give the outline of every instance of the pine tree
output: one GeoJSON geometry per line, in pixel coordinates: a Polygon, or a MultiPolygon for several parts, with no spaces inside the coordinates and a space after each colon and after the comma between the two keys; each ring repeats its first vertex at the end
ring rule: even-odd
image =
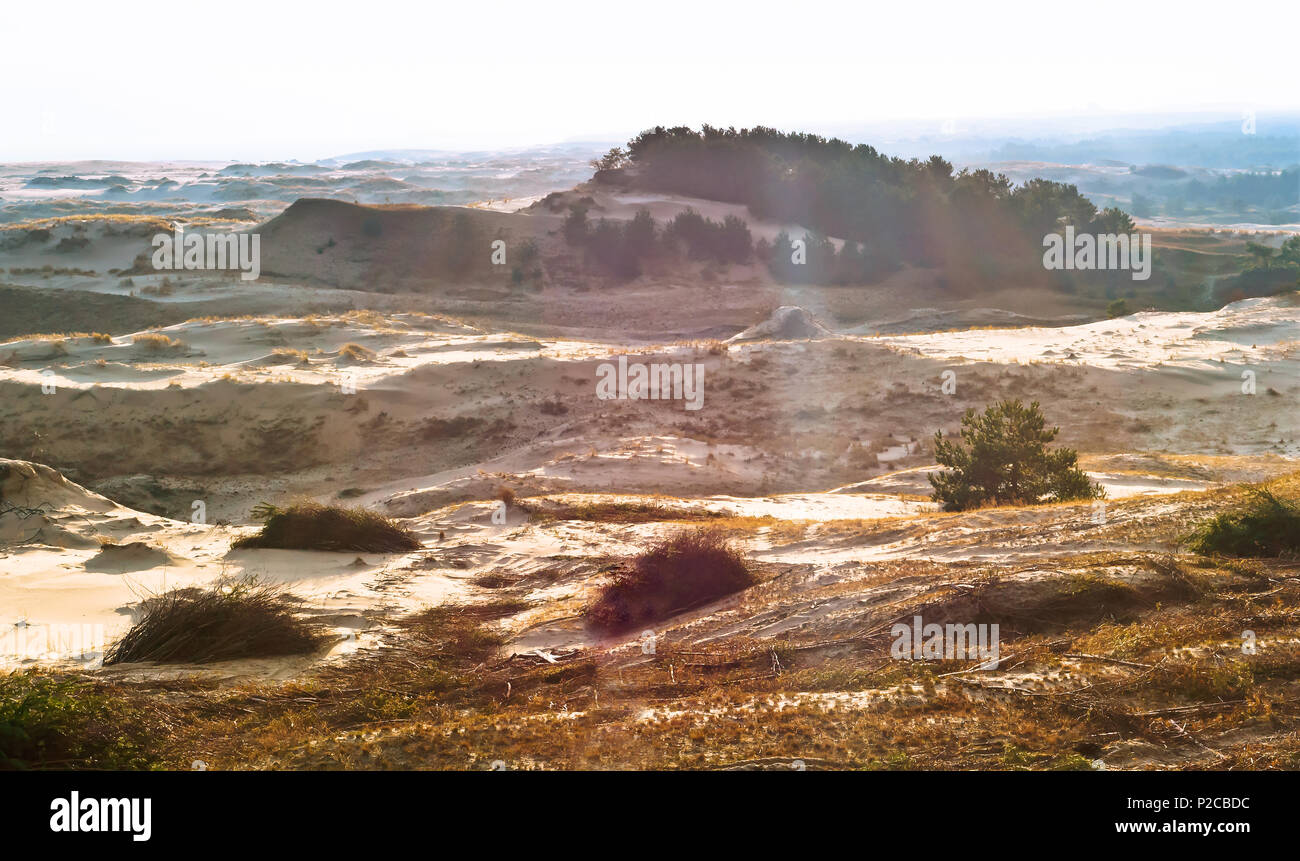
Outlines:
{"type": "Polygon", "coordinates": [[[1105,494],[1101,486],[1090,480],[1077,466],[1077,452],[1066,448],[1048,450],[1046,446],[1057,436],[1060,428],[1048,428],[1037,401],[1026,407],[1018,400],[1006,400],[988,407],[981,416],[971,409],[963,417],[960,435],[965,445],[944,439],[941,431],[935,435],[935,455],[939,464],[950,469],[929,476],[934,492],[931,498],[948,511],[958,511],[988,505],[1029,505],[1050,502],[1102,498],[1105,494]]]}

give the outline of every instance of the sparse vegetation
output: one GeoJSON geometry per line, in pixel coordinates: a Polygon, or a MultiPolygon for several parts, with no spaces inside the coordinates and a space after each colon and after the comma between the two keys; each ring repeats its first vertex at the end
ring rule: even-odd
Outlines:
{"type": "Polygon", "coordinates": [[[539,409],[544,415],[553,416],[566,415],[569,411],[569,407],[557,396],[542,401],[539,405],[539,409]]]}
{"type": "Polygon", "coordinates": [[[280,363],[291,363],[305,364],[310,362],[309,355],[305,350],[282,347],[278,347],[272,350],[271,358],[273,362],[280,363]]]}
{"type": "Polygon", "coordinates": [[[419,549],[422,545],[413,534],[387,517],[362,508],[346,508],[306,502],[283,508],[264,503],[254,509],[253,515],[264,522],[258,533],[237,539],[231,546],[236,549],[269,548],[333,551],[381,552],[399,552],[419,549]]]}
{"type": "MultiPolygon", "coordinates": [[[[815,585],[798,577],[800,604],[861,599],[864,587],[904,578],[943,577],[914,601],[889,610],[903,616],[964,605],[972,582],[992,621],[1034,619],[1039,633],[1016,629],[1011,672],[945,675],[963,669],[964,661],[889,661],[889,638],[870,635],[871,608],[846,630],[793,627],[772,637],[716,636],[717,620],[695,637],[661,636],[654,651],[585,649],[539,657],[513,653],[497,621],[529,609],[516,591],[529,576],[505,571],[475,581],[501,598],[480,604],[439,606],[394,621],[402,647],[396,654],[360,655],[302,679],[215,688],[200,681],[108,683],[114,710],[148,698],[148,714],[132,717],[166,767],[187,767],[197,751],[215,768],[486,768],[497,759],[519,769],[788,767],[794,757],[814,768],[907,769],[1074,769],[1116,767],[1295,769],[1300,763],[1294,732],[1300,712],[1289,689],[1300,676],[1300,651],[1286,643],[1295,636],[1297,588],[1292,578],[1274,585],[1247,570],[1255,565],[1200,558],[1191,565],[1145,554],[1107,553],[1054,560],[1064,577],[1043,574],[1040,560],[999,569],[1002,588],[979,577],[987,566],[900,560],[882,563],[869,579],[815,585]],[[1247,627],[1273,642],[1257,656],[1220,649],[1201,656],[1182,647],[1232,641],[1247,627]],[[1097,595],[1134,591],[1125,618],[1098,612],[1097,595]],[[1203,591],[1180,588],[1185,576],[1204,582],[1203,591]],[[1140,589],[1133,585],[1133,566],[1149,572],[1140,589]]],[[[1172,526],[1177,514],[1154,515],[1172,526]]]]}
{"type": "Polygon", "coordinates": [[[114,770],[148,768],[153,764],[153,756],[148,752],[147,729],[134,711],[120,698],[100,694],[93,685],[85,681],[30,672],[0,675],[0,770],[57,768],[106,769],[114,770]]]}
{"type": "Polygon", "coordinates": [[[540,523],[559,521],[581,521],[611,523],[641,523],[675,521],[698,521],[718,519],[725,517],[724,513],[705,509],[638,501],[624,501],[586,500],[574,502],[562,500],[530,500],[518,502],[519,507],[530,514],[535,522],[540,523]]]}

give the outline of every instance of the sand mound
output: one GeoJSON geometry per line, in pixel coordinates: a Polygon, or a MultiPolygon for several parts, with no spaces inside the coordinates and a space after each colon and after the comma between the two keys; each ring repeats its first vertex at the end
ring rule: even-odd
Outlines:
{"type": "Polygon", "coordinates": [[[109,573],[120,573],[150,569],[162,565],[175,564],[179,560],[161,548],[156,547],[137,541],[124,544],[107,544],[102,546],[100,553],[85,563],[86,570],[109,573]]]}
{"type": "Polygon", "coordinates": [[[38,508],[48,511],[75,509],[97,512],[106,512],[118,508],[114,502],[66,479],[59,471],[47,466],[26,461],[0,458],[0,502],[24,508],[38,508]]]}
{"type": "Polygon", "coordinates": [[[29,339],[20,341],[15,341],[5,345],[1,362],[6,365],[15,366],[29,362],[43,362],[56,361],[67,356],[68,352],[64,339],[29,339]]]}
{"type": "Polygon", "coordinates": [[[40,464],[0,458],[0,545],[40,545],[71,548],[83,548],[96,546],[92,537],[69,530],[63,523],[90,525],[87,514],[108,512],[118,508],[115,503],[68,480],[56,470],[40,464]]]}
{"type": "Polygon", "coordinates": [[[782,306],[773,311],[767,320],[749,328],[728,339],[725,343],[759,340],[794,340],[817,339],[829,336],[831,332],[804,309],[796,306],[782,306]]]}
{"type": "Polygon", "coordinates": [[[0,546],[8,548],[23,546],[75,549],[87,549],[95,547],[98,543],[93,537],[79,534],[57,523],[54,518],[36,510],[11,509],[4,503],[0,501],[0,546]]]}

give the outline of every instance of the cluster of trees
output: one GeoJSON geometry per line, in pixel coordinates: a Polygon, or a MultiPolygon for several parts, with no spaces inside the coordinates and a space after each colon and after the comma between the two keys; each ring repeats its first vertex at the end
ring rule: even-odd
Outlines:
{"type": "Polygon", "coordinates": [[[1278,171],[1254,171],[1222,176],[1210,182],[1194,179],[1164,187],[1164,202],[1160,203],[1152,195],[1133,193],[1130,208],[1135,215],[1146,217],[1159,213],[1178,215],[1211,209],[1240,214],[1252,211],[1264,211],[1263,220],[1275,223],[1285,223],[1297,219],[1291,208],[1300,202],[1300,167],[1293,167],[1278,171]]]}
{"type": "Polygon", "coordinates": [[[1249,256],[1243,270],[1236,276],[1219,280],[1214,287],[1214,296],[1225,303],[1247,298],[1265,296],[1300,289],[1300,237],[1291,237],[1278,248],[1254,242],[1246,242],[1246,248],[1249,256]]]}
{"type": "MultiPolygon", "coordinates": [[[[630,165],[632,181],[641,188],[744,204],[759,218],[802,224],[824,236],[834,236],[865,245],[868,271],[886,270],[902,263],[927,266],[958,265],[979,270],[1040,265],[1042,236],[1070,224],[1078,230],[1113,232],[1110,228],[1130,222],[1120,210],[1101,212],[1073,185],[1037,179],[1015,188],[1006,176],[985,170],[953,172],[952,165],[937,155],[925,161],[886,157],[870,146],[801,133],[785,133],[766,127],[738,130],[705,126],[701,129],[655,127],[630,141],[625,152],[613,152],[606,163],[621,169],[630,165]]],[[[845,267],[825,264],[821,271],[832,272],[845,267]]],[[[804,281],[815,277],[806,270],[799,270],[804,281]]]]}
{"type": "Polygon", "coordinates": [[[586,205],[571,206],[563,226],[563,234],[568,244],[584,248],[592,258],[621,278],[634,278],[641,274],[643,263],[648,260],[680,257],[722,263],[745,263],[751,259],[754,251],[751,234],[745,221],[729,214],[721,223],[705,217],[689,209],[669,221],[662,230],[649,211],[642,208],[627,222],[604,218],[591,222],[586,205]]]}
{"type": "Polygon", "coordinates": [[[711,260],[721,263],[744,263],[750,260],[753,250],[752,238],[746,222],[735,215],[727,215],[720,224],[689,209],[671,220],[666,227],[664,238],[668,244],[683,249],[689,258],[699,260],[711,260]]]}
{"type": "Polygon", "coordinates": [[[1278,249],[1258,243],[1247,241],[1246,246],[1251,258],[1246,270],[1288,270],[1300,272],[1300,236],[1294,236],[1286,240],[1278,249]]]}
{"type": "Polygon", "coordinates": [[[802,247],[795,245],[799,238],[793,239],[783,230],[771,244],[762,239],[755,246],[756,256],[767,264],[774,277],[784,283],[793,283],[845,285],[871,283],[880,279],[897,269],[897,252],[881,243],[864,244],[847,240],[837,249],[831,240],[813,231],[802,237],[802,247]]]}

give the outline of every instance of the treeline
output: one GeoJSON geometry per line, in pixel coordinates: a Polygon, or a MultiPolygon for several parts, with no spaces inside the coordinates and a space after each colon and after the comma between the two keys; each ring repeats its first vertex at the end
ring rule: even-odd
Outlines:
{"type": "Polygon", "coordinates": [[[1295,220],[1297,216],[1290,208],[1300,204],[1300,167],[1291,167],[1278,172],[1264,171],[1239,173],[1219,177],[1212,181],[1192,179],[1166,187],[1160,191],[1165,197],[1162,205],[1151,196],[1140,193],[1133,194],[1131,207],[1135,215],[1142,216],[1153,215],[1158,210],[1168,214],[1178,215],[1208,207],[1240,213],[1253,209],[1264,210],[1276,224],[1295,220]]]}
{"type": "MultiPolygon", "coordinates": [[[[1042,236],[1069,226],[1097,233],[1132,224],[1120,210],[1100,211],[1072,185],[1037,179],[1015,188],[1006,176],[985,170],[953,172],[951,164],[936,155],[925,161],[887,157],[867,145],[762,127],[738,130],[705,126],[701,129],[656,127],[635,137],[624,151],[616,150],[600,160],[599,169],[621,173],[635,187],[743,204],[758,218],[807,226],[819,235],[842,238],[854,244],[844,264],[821,262],[823,272],[861,267],[865,273],[887,271],[904,263],[921,266],[957,265],[991,273],[1040,262],[1042,236]]],[[[807,270],[797,270],[804,281],[815,277],[807,270]]]]}
{"type": "Polygon", "coordinates": [[[1293,167],[1277,172],[1270,171],[1241,173],[1218,177],[1214,182],[1203,182],[1196,178],[1180,184],[1180,192],[1189,202],[1208,203],[1221,206],[1244,204],[1279,209],[1300,204],[1300,167],[1293,167]]]}
{"type": "MultiPolygon", "coordinates": [[[[727,264],[762,263],[781,282],[827,285],[871,284],[900,269],[902,258],[898,245],[887,235],[868,243],[846,240],[838,243],[813,230],[795,238],[783,230],[772,242],[762,238],[754,242],[746,221],[730,214],[719,223],[688,208],[661,227],[648,210],[642,209],[629,221],[601,218],[592,222],[587,204],[571,204],[562,229],[566,242],[585,251],[591,259],[619,278],[632,279],[641,275],[648,260],[689,260],[727,264]]],[[[1127,233],[1135,229],[1131,218],[1116,208],[1093,214],[1088,227],[1095,233],[1127,233]]],[[[1000,248],[975,249],[981,262],[972,272],[993,277],[1008,267],[999,265],[1000,248]]],[[[1041,252],[1037,252],[1032,265],[1040,266],[1041,252]]]]}
{"type": "Polygon", "coordinates": [[[644,263],[650,260],[682,258],[726,264],[748,262],[753,258],[754,246],[746,221],[729,214],[720,223],[688,209],[673,218],[661,229],[649,211],[641,208],[631,220],[624,221],[601,218],[593,223],[588,217],[588,208],[580,203],[570,207],[563,226],[563,235],[568,244],[582,248],[597,262],[622,278],[635,278],[642,273],[644,263]]]}

